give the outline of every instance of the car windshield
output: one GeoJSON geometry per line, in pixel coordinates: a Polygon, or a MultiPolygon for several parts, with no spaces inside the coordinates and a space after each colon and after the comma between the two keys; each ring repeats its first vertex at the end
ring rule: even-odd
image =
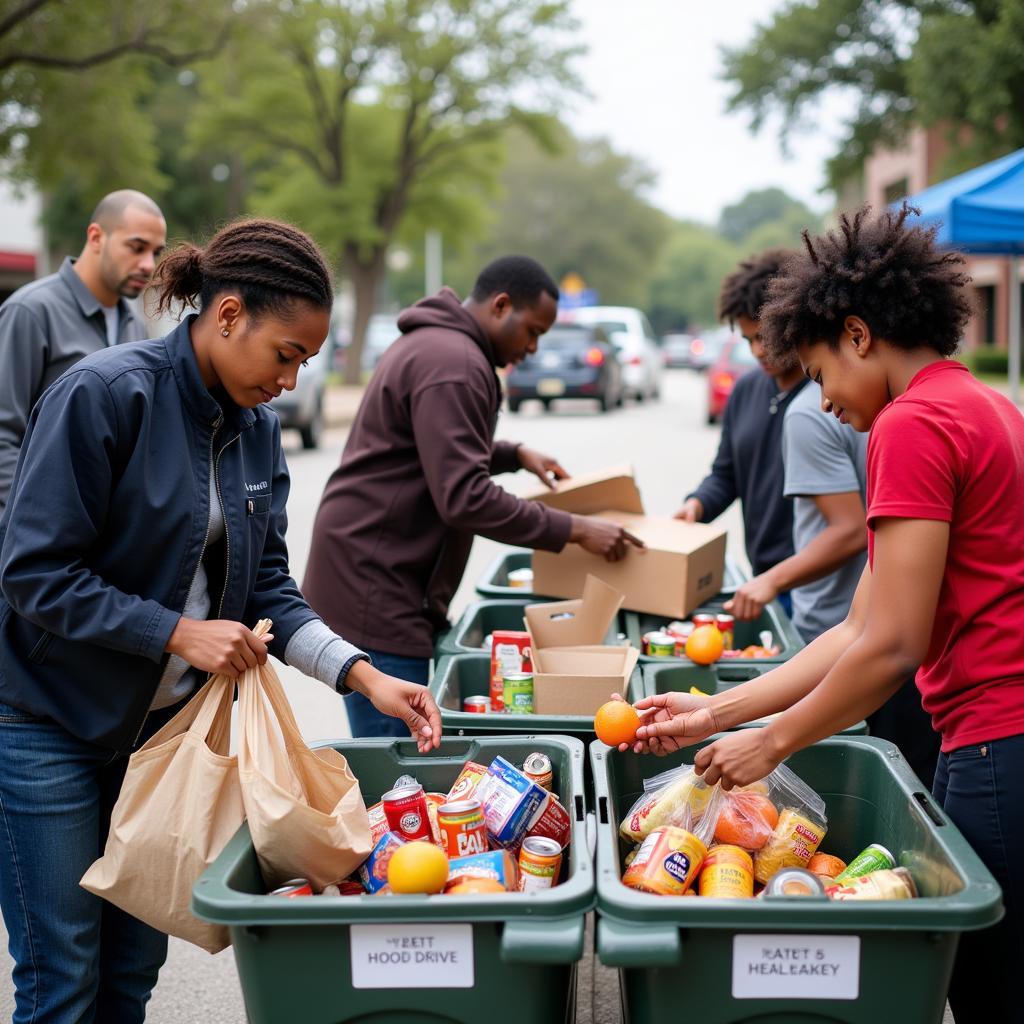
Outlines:
{"type": "Polygon", "coordinates": [[[573,349],[586,347],[595,343],[592,335],[589,331],[578,329],[556,327],[539,339],[539,350],[544,351],[573,349]]]}

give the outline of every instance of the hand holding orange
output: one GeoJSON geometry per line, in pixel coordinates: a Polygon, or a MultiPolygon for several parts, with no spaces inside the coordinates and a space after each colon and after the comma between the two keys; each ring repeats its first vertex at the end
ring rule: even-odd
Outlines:
{"type": "Polygon", "coordinates": [[[615,747],[623,743],[632,743],[636,737],[636,733],[641,721],[639,715],[632,705],[622,700],[612,700],[601,706],[595,716],[594,726],[597,737],[608,746],[615,747]]]}

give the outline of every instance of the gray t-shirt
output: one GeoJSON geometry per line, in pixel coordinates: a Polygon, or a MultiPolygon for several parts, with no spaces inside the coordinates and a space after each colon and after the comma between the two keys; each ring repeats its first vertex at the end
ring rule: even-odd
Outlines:
{"type": "MultiPolygon", "coordinates": [[[[858,432],[821,410],[821,388],[813,382],[795,398],[786,411],[783,430],[784,495],[794,499],[794,549],[799,552],[827,527],[827,521],[813,502],[813,496],[858,491],[865,501],[867,434],[858,432]]],[[[846,617],[866,561],[866,552],[861,552],[831,575],[792,591],[793,622],[807,643],[846,617]]]]}

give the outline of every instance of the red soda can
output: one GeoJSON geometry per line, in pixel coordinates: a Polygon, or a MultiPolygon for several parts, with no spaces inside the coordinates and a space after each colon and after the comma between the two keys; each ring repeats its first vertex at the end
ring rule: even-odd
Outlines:
{"type": "Polygon", "coordinates": [[[465,697],[463,701],[463,711],[471,713],[488,713],[491,709],[490,696],[483,696],[477,695],[465,697]]]}
{"type": "Polygon", "coordinates": [[[429,842],[433,841],[425,794],[421,784],[391,790],[382,796],[385,815],[391,830],[403,840],[408,841],[423,839],[429,842]]]}
{"type": "Polygon", "coordinates": [[[735,648],[734,637],[735,618],[731,615],[722,613],[717,615],[715,619],[715,623],[717,627],[722,634],[724,648],[728,650],[735,648]]]}
{"type": "Polygon", "coordinates": [[[707,625],[712,626],[716,626],[716,615],[709,613],[696,613],[691,617],[695,628],[707,625]]]}
{"type": "Polygon", "coordinates": [[[313,896],[313,890],[309,881],[303,878],[297,878],[288,881],[281,886],[273,890],[269,895],[276,896],[282,896],[289,898],[308,896],[313,896]]]}

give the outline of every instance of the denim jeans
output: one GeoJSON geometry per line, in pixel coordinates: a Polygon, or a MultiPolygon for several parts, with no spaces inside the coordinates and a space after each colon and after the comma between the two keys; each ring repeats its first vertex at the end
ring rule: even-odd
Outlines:
{"type": "MultiPolygon", "coordinates": [[[[83,873],[104,849],[111,811],[119,793],[128,758],[113,758],[110,751],[74,737],[51,720],[38,718],[0,702],[0,906],[9,935],[16,999],[13,1024],[135,1024],[144,1020],[145,1009],[167,951],[167,937],[78,886],[83,873]]],[[[151,715],[139,741],[146,739],[179,708],[171,708],[151,715]]]]}
{"type": "MultiPolygon", "coordinates": [[[[345,696],[347,717],[353,737],[410,737],[409,728],[403,720],[385,715],[378,711],[366,697],[359,693],[352,693],[345,696]]],[[[429,680],[429,659],[410,657],[367,649],[365,652],[380,672],[426,686],[429,680]]]]}
{"type": "Polygon", "coordinates": [[[1020,867],[1024,861],[1024,800],[1020,791],[1024,773],[1024,734],[963,748],[939,755],[933,794],[1002,887],[1006,915],[998,925],[982,931],[966,932],[961,937],[948,999],[957,1024],[1024,1024],[1024,1001],[1021,997],[1020,974],[1024,959],[1024,876],[1020,867]]]}

